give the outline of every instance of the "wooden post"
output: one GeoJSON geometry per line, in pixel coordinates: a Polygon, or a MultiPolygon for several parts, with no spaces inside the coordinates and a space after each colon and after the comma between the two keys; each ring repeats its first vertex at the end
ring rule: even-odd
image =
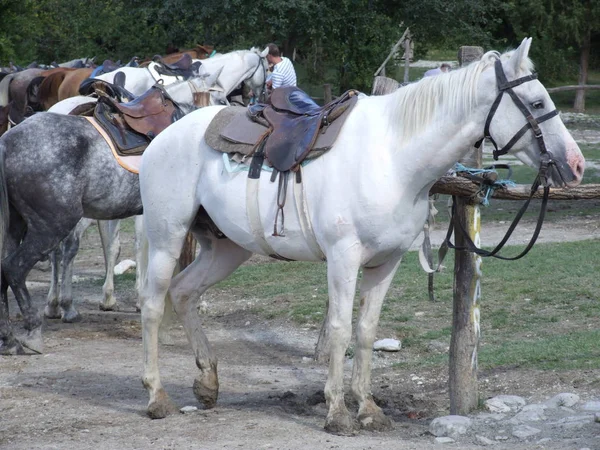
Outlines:
{"type": "Polygon", "coordinates": [[[409,82],[409,77],[410,59],[412,39],[410,37],[410,33],[408,33],[406,38],[404,42],[405,52],[404,75],[403,80],[404,84],[409,82]]]}
{"type": "Polygon", "coordinates": [[[331,102],[332,100],[332,91],[331,84],[325,84],[323,85],[324,91],[324,104],[327,104],[331,102]]]}
{"type": "MultiPolygon", "coordinates": [[[[453,325],[450,349],[449,376],[450,413],[454,415],[465,415],[478,407],[478,388],[477,379],[478,357],[478,347],[480,332],[480,315],[479,304],[481,297],[481,257],[470,252],[456,250],[455,259],[453,299],[453,325]]],[[[478,204],[470,202],[468,198],[456,197],[455,220],[460,221],[472,240],[478,245],[480,241],[480,212],[478,204]]],[[[462,66],[482,57],[484,50],[480,47],[462,47],[459,51],[459,62],[462,66]]],[[[482,152],[478,149],[461,161],[464,166],[475,168],[480,168],[482,163],[482,152]]],[[[455,233],[455,242],[457,246],[464,246],[465,242],[460,233],[455,233]]]]}
{"type": "Polygon", "coordinates": [[[389,60],[398,50],[400,46],[405,40],[409,34],[410,33],[409,28],[407,28],[400,39],[397,42],[393,47],[389,54],[381,65],[374,74],[374,76],[376,76],[380,75],[380,72],[384,77],[385,75],[385,66],[389,60]]]}
{"type": "Polygon", "coordinates": [[[400,83],[394,79],[389,78],[382,76],[378,76],[374,78],[372,90],[372,95],[384,95],[390,93],[394,91],[400,87],[400,83]]]}

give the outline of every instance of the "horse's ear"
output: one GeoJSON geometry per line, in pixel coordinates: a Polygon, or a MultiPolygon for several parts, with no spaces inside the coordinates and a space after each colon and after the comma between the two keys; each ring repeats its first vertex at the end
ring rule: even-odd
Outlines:
{"type": "Polygon", "coordinates": [[[520,73],[528,66],[525,62],[527,60],[532,40],[532,38],[524,38],[520,45],[514,52],[511,57],[509,61],[509,66],[515,75],[517,75],[520,73]]]}
{"type": "Polygon", "coordinates": [[[267,46],[260,54],[261,57],[264,58],[268,55],[269,51],[269,47],[267,46]]]}
{"type": "Polygon", "coordinates": [[[207,78],[206,82],[205,82],[207,87],[209,88],[213,87],[216,83],[224,67],[225,66],[221,66],[221,67],[207,78]]]}

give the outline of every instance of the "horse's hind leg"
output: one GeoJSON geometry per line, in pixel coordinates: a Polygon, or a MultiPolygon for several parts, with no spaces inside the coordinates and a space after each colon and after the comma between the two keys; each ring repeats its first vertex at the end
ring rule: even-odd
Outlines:
{"type": "Polygon", "coordinates": [[[102,243],[106,269],[105,280],[103,287],[104,300],[99,306],[100,310],[107,311],[112,311],[116,309],[117,302],[114,293],[114,268],[120,252],[120,220],[100,221],[99,219],[98,225],[102,243]]]}
{"type": "Polygon", "coordinates": [[[24,350],[22,346],[14,336],[11,324],[9,318],[8,297],[7,292],[8,288],[8,284],[4,276],[2,274],[0,285],[0,355],[4,355],[25,354],[24,350]]]}
{"type": "MultiPolygon", "coordinates": [[[[5,266],[3,261],[0,280],[0,354],[4,355],[25,354],[22,344],[14,337],[13,329],[10,323],[8,293],[9,284],[4,273],[5,266]]],[[[18,215],[16,215],[11,211],[11,218],[9,224],[9,229],[4,242],[4,250],[5,254],[11,254],[15,251],[25,232],[25,227],[24,223],[18,215]]]]}
{"type": "Polygon", "coordinates": [[[196,359],[196,365],[200,370],[200,374],[196,379],[193,387],[195,396],[208,408],[214,407],[218,394],[218,387],[217,360],[202,329],[200,317],[197,310],[198,301],[203,293],[211,286],[227,277],[251,256],[251,252],[240,247],[228,239],[218,239],[212,233],[201,230],[193,230],[196,238],[200,244],[201,250],[197,258],[184,270],[173,278],[169,292],[176,312],[182,321],[189,341],[193,349],[196,359]]]}
{"type": "Polygon", "coordinates": [[[352,391],[359,404],[358,419],[360,426],[366,429],[378,431],[388,430],[393,426],[391,421],[374,402],[371,393],[371,372],[372,350],[383,300],[399,264],[400,259],[395,259],[375,268],[364,268],[360,291],[360,309],[357,324],[357,338],[352,377],[352,391]]]}
{"type": "Polygon", "coordinates": [[[59,304],[59,298],[60,294],[59,289],[59,278],[61,267],[60,263],[62,252],[62,243],[49,254],[49,258],[51,267],[51,279],[44,313],[45,317],[52,319],[61,319],[61,312],[59,304]]]}
{"type": "Polygon", "coordinates": [[[56,231],[49,234],[43,234],[30,227],[19,247],[2,261],[2,269],[8,283],[14,294],[24,318],[24,327],[27,334],[19,339],[23,345],[32,350],[41,353],[43,344],[41,333],[42,319],[36,307],[32,304],[30,295],[26,286],[26,278],[34,265],[59,244],[61,237],[56,231]]]}

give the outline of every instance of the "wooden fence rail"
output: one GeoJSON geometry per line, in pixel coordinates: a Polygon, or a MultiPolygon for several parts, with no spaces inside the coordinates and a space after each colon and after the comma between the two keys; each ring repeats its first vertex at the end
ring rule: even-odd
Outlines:
{"type": "MultiPolygon", "coordinates": [[[[480,187],[478,183],[466,178],[449,176],[446,176],[439,179],[430,190],[430,194],[440,194],[453,195],[463,197],[471,197],[479,191],[480,187]]],[[[569,189],[551,188],[549,198],[555,200],[574,200],[595,199],[600,198],[600,184],[588,184],[569,189]]],[[[507,200],[526,200],[529,196],[531,188],[529,185],[517,185],[515,186],[503,186],[494,190],[491,198],[507,200]]],[[[543,194],[543,189],[539,188],[532,198],[542,198],[543,194]]]]}
{"type": "Polygon", "coordinates": [[[547,88],[548,93],[552,93],[565,91],[578,90],[595,90],[600,89],[600,85],[568,85],[564,86],[552,88],[547,88]]]}

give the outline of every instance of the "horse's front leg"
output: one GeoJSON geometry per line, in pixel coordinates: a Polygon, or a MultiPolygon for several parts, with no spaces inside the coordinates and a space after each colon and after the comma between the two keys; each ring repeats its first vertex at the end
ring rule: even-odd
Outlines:
{"type": "Polygon", "coordinates": [[[138,296],[135,306],[137,312],[141,311],[140,294],[142,283],[147,275],[147,264],[148,266],[147,257],[147,241],[144,235],[144,215],[135,216],[135,244],[136,266],[136,275],[135,290],[138,296]]]}
{"type": "Polygon", "coordinates": [[[117,301],[114,295],[114,268],[120,252],[120,219],[106,221],[100,220],[98,222],[99,231],[103,248],[103,252],[105,261],[105,282],[103,286],[103,303],[99,304],[99,309],[103,311],[114,311],[117,307],[117,301]]]}
{"type": "Polygon", "coordinates": [[[360,265],[360,252],[356,243],[347,244],[341,243],[327,253],[327,263],[329,306],[329,313],[327,317],[329,334],[329,368],[328,377],[325,388],[325,395],[328,407],[328,413],[325,424],[325,429],[331,433],[346,435],[354,433],[355,424],[346,407],[344,399],[344,362],[345,354],[351,339],[353,303],[355,293],[357,276],[360,265]]]}
{"type": "Polygon", "coordinates": [[[366,429],[380,431],[389,430],[392,426],[392,422],[373,401],[371,390],[371,373],[372,351],[377,329],[382,304],[390,284],[399,265],[401,259],[395,258],[373,269],[364,267],[360,290],[360,309],[357,324],[355,353],[352,378],[352,392],[359,404],[358,419],[360,426],[366,429]]]}
{"type": "Polygon", "coordinates": [[[177,260],[177,250],[181,247],[176,245],[175,248],[150,249],[148,264],[148,276],[144,281],[140,294],[142,306],[141,316],[144,359],[144,373],[142,381],[149,394],[149,400],[147,412],[150,417],[154,419],[163,418],[178,410],[169,398],[161,383],[158,365],[158,329],[163,317],[165,305],[165,298],[177,260]]]}

